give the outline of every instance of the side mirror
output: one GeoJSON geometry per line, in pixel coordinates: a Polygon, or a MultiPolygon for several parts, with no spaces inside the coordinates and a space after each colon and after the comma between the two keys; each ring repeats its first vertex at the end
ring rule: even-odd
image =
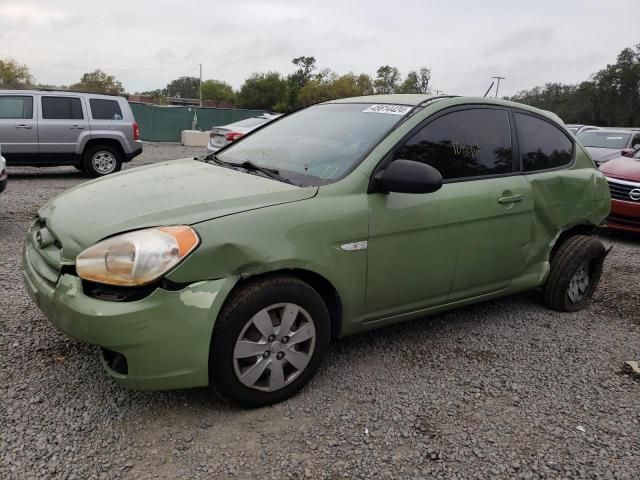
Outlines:
{"type": "Polygon", "coordinates": [[[441,188],[443,181],[442,177],[439,171],[428,165],[420,162],[409,160],[399,159],[394,161],[384,170],[375,175],[375,179],[378,190],[384,192],[415,193],[422,194],[435,192],[441,188]]]}
{"type": "Polygon", "coordinates": [[[625,148],[624,150],[623,148],[621,152],[622,156],[630,156],[633,154],[634,150],[635,149],[629,148],[625,148]]]}

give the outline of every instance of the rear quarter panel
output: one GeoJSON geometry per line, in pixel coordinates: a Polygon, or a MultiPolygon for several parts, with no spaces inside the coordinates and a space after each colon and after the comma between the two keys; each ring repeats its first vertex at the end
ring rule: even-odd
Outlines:
{"type": "Polygon", "coordinates": [[[580,145],[576,143],[576,154],[575,163],[570,169],[542,172],[524,175],[529,183],[534,202],[533,218],[529,254],[529,264],[535,264],[548,261],[550,251],[561,232],[577,225],[599,226],[609,214],[610,202],[609,189],[604,175],[595,168],[590,157],[580,145]]]}

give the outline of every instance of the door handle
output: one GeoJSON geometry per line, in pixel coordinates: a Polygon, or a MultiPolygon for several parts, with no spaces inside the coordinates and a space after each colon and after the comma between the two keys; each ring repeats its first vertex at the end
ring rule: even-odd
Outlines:
{"type": "Polygon", "coordinates": [[[498,202],[501,204],[505,204],[516,203],[522,201],[525,197],[521,194],[516,194],[518,195],[514,195],[506,196],[498,198],[498,202]]]}
{"type": "Polygon", "coordinates": [[[23,124],[18,124],[20,125],[16,125],[15,128],[26,129],[32,129],[33,127],[34,126],[23,124]]]}
{"type": "Polygon", "coordinates": [[[85,127],[78,125],[73,125],[68,128],[72,129],[76,129],[81,130],[85,128],[85,127]]]}

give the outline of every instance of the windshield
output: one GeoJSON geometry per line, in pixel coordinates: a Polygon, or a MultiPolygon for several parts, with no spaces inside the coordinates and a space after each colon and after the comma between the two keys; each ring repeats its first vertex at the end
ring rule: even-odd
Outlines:
{"type": "Polygon", "coordinates": [[[345,176],[380,139],[412,109],[408,106],[361,104],[327,104],[315,105],[292,114],[268,125],[229,147],[217,156],[221,160],[230,163],[240,164],[244,162],[250,162],[258,166],[277,170],[280,175],[298,184],[309,185],[318,185],[332,183],[345,176]]]}
{"type": "Polygon", "coordinates": [[[614,149],[622,149],[626,147],[630,137],[630,133],[621,133],[602,131],[588,131],[580,133],[577,137],[582,143],[586,147],[614,149]]]}

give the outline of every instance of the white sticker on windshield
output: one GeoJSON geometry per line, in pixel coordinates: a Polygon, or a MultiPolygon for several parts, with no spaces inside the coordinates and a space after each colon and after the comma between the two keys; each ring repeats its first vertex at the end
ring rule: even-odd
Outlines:
{"type": "Polygon", "coordinates": [[[609,136],[605,138],[608,140],[620,140],[624,138],[622,136],[618,136],[612,137],[613,136],[609,136]]]}
{"type": "Polygon", "coordinates": [[[412,107],[408,106],[401,105],[381,104],[372,105],[362,112],[369,113],[378,113],[398,115],[404,115],[411,110],[412,107]]]}

